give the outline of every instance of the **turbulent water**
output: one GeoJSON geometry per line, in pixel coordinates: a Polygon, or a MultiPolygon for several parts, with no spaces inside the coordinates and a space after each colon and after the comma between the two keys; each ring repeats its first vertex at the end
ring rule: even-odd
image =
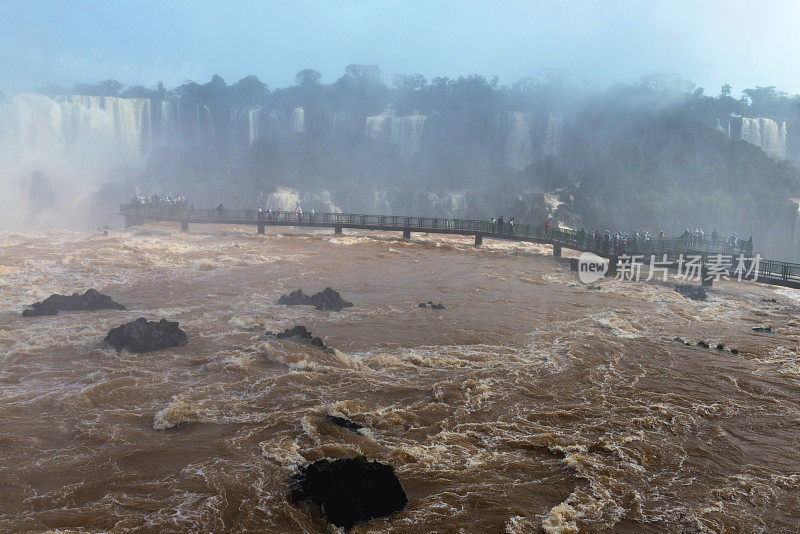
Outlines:
{"type": "Polygon", "coordinates": [[[327,528],[314,508],[287,502],[287,485],[297,464],[361,453],[394,466],[410,500],[406,510],[355,528],[353,532],[791,532],[800,520],[800,353],[799,292],[749,284],[715,284],[706,303],[683,300],[669,285],[608,280],[586,287],[543,246],[490,243],[476,250],[467,241],[415,235],[409,243],[382,232],[345,235],[284,231],[258,236],[252,228],[194,227],[185,235],[172,226],[149,226],[105,235],[0,233],[0,396],[0,531],[22,532],[52,530],[136,532],[202,531],[325,532],[327,528]],[[141,355],[111,352],[100,344],[108,329],[140,316],[178,320],[190,337],[189,346],[141,355]],[[19,312],[27,304],[57,292],[81,291],[92,286],[126,305],[130,311],[66,312],[54,317],[21,318],[19,312]],[[356,305],[339,314],[274,304],[279,295],[298,288],[314,293],[329,285],[356,305]],[[262,335],[301,323],[339,350],[333,354],[262,335]],[[325,422],[326,414],[346,416],[366,427],[358,435],[325,422]],[[739,354],[695,346],[700,339],[738,349],[739,354]],[[418,301],[444,302],[446,310],[419,309],[418,301]],[[768,324],[775,333],[754,333],[751,328],[768,324]],[[674,342],[675,336],[693,342],[693,347],[674,342]]]}

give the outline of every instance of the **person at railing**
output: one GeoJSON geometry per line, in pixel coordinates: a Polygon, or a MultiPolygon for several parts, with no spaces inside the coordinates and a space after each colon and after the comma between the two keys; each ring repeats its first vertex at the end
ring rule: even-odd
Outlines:
{"type": "Polygon", "coordinates": [[[273,219],[273,213],[270,207],[269,209],[268,207],[267,212],[267,216],[268,220],[272,221],[273,219]]]}
{"type": "Polygon", "coordinates": [[[222,220],[226,217],[224,216],[225,210],[224,206],[221,202],[216,208],[219,220],[222,220]]]}
{"type": "Polygon", "coordinates": [[[314,222],[315,218],[315,210],[312,208],[309,213],[310,221],[313,222],[314,222]]]}
{"type": "Polygon", "coordinates": [[[753,239],[752,235],[750,236],[749,236],[748,240],[744,242],[742,247],[743,249],[743,253],[747,254],[748,256],[752,256],[753,252],[753,239]]]}
{"type": "Polygon", "coordinates": [[[302,221],[303,215],[303,211],[301,207],[298,207],[297,212],[298,217],[298,221],[302,221]]]}
{"type": "Polygon", "coordinates": [[[508,222],[509,229],[508,227],[509,234],[512,234],[513,236],[514,231],[515,221],[515,217],[511,217],[508,222]]]}
{"type": "Polygon", "coordinates": [[[497,223],[498,229],[497,233],[503,233],[504,221],[503,217],[501,216],[500,215],[497,219],[497,223]]]}
{"type": "Polygon", "coordinates": [[[549,219],[550,218],[546,219],[544,227],[545,233],[547,235],[549,235],[550,226],[550,222],[549,219]]]}
{"type": "Polygon", "coordinates": [[[716,247],[719,240],[719,235],[717,232],[716,228],[712,231],[711,237],[711,241],[712,247],[716,247]]]}

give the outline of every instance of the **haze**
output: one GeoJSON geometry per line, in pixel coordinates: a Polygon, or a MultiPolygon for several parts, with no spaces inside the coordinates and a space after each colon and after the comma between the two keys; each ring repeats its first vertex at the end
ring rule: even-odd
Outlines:
{"type": "Polygon", "coordinates": [[[386,81],[397,73],[421,73],[429,77],[476,73],[499,76],[502,83],[510,83],[549,67],[563,69],[576,81],[588,80],[603,87],[619,81],[629,82],[651,72],[680,74],[715,95],[723,83],[732,84],[734,96],[747,87],[772,84],[792,95],[800,91],[800,71],[791,68],[800,40],[794,27],[800,13],[800,5],[789,1],[764,3],[720,1],[708,2],[675,1],[539,2],[316,2],[159,2],[151,0],[125,4],[116,2],[4,2],[0,7],[4,28],[0,38],[1,90],[10,93],[33,90],[45,83],[71,84],[113,78],[127,84],[176,86],[188,79],[206,79],[216,73],[231,81],[254,73],[271,87],[287,87],[301,67],[319,70],[326,84],[340,77],[344,64],[380,64],[386,81]]]}

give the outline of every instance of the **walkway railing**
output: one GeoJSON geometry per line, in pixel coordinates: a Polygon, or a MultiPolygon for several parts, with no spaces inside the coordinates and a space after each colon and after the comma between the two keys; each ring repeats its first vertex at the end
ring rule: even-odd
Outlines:
{"type": "MultiPolygon", "coordinates": [[[[501,224],[480,220],[337,213],[298,214],[293,212],[270,213],[256,210],[200,209],[174,205],[130,203],[120,206],[120,214],[129,219],[146,219],[187,223],[211,223],[293,226],[327,227],[472,235],[485,237],[552,244],[583,251],[591,251],[603,256],[640,255],[646,259],[677,261],[680,256],[699,256],[703,266],[722,255],[734,264],[740,255],[751,257],[752,253],[747,244],[732,247],[723,242],[678,238],[639,240],[622,245],[601,236],[593,237],[585,232],[539,226],[501,224]]],[[[775,282],[782,281],[800,284],[800,264],[771,260],[759,260],[758,277],[775,282]]]]}

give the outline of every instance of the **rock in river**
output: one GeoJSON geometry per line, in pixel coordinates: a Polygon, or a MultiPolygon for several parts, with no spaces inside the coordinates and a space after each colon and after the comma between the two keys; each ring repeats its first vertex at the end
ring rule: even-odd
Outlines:
{"type": "Polygon", "coordinates": [[[352,458],[334,460],[322,459],[299,469],[291,486],[290,498],[294,502],[309,500],[318,505],[328,522],[338,527],[349,528],[357,523],[389,515],[405,507],[408,500],[399,480],[391,466],[374,461],[370,462],[363,455],[352,458]]]}
{"type": "MultiPolygon", "coordinates": [[[[282,332],[274,335],[278,339],[293,339],[310,344],[323,350],[329,348],[320,337],[313,337],[310,331],[308,331],[306,327],[301,325],[297,325],[289,329],[286,329],[282,332]]],[[[271,335],[271,333],[267,331],[267,335],[271,335]]]]}
{"type": "Polygon", "coordinates": [[[104,341],[117,350],[127,349],[131,352],[141,353],[154,351],[172,347],[180,347],[188,344],[188,338],[184,331],[180,329],[178,322],[171,322],[161,318],[160,322],[150,321],[140,317],[134,321],[124,324],[110,330],[104,341]]]}
{"type": "Polygon", "coordinates": [[[35,303],[21,313],[23,317],[55,315],[60,311],[72,311],[76,310],[89,311],[95,311],[104,309],[125,310],[125,307],[114,301],[111,297],[104,295],[93,289],[89,289],[84,294],[74,293],[71,295],[64,295],[54,294],[43,301],[35,303]]]}
{"type": "Polygon", "coordinates": [[[337,291],[327,287],[322,291],[310,296],[303,293],[301,288],[287,295],[282,295],[276,303],[290,306],[297,305],[311,305],[320,310],[340,311],[344,308],[354,306],[351,302],[345,301],[337,291]]]}
{"type": "Polygon", "coordinates": [[[675,291],[687,298],[698,301],[706,301],[706,292],[704,287],[685,284],[679,284],[675,286],[675,291]]]}

